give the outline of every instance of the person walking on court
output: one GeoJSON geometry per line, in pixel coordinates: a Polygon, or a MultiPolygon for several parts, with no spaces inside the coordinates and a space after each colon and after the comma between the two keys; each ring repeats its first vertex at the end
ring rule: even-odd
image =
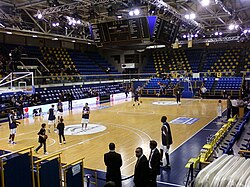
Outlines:
{"type": "Polygon", "coordinates": [[[157,187],[157,183],[156,181],[157,175],[160,175],[160,153],[158,149],[157,148],[157,142],[155,140],[151,140],[150,143],[150,148],[151,150],[149,158],[149,187],[157,187]]]}
{"type": "Polygon", "coordinates": [[[121,177],[121,173],[120,169],[122,165],[122,159],[120,154],[115,152],[115,145],[114,143],[110,143],[109,146],[109,152],[104,154],[104,162],[107,168],[106,179],[107,183],[108,181],[112,181],[115,182],[116,186],[116,187],[120,187],[122,186],[121,177]]]}
{"type": "Polygon", "coordinates": [[[162,124],[161,131],[162,141],[162,145],[160,149],[161,156],[160,161],[161,159],[161,165],[163,165],[162,158],[163,160],[163,153],[165,153],[166,161],[166,165],[162,167],[166,167],[164,168],[168,169],[172,168],[170,167],[169,152],[170,146],[173,142],[172,140],[172,136],[170,126],[168,122],[167,123],[167,118],[166,116],[162,116],[161,120],[162,124]]]}
{"type": "Polygon", "coordinates": [[[181,92],[179,83],[175,86],[174,90],[174,94],[176,97],[176,101],[178,105],[181,104],[180,97],[181,99],[181,92]]]}
{"type": "Polygon", "coordinates": [[[149,163],[146,157],[143,153],[143,149],[141,147],[137,147],[135,151],[135,152],[137,159],[137,160],[134,171],[134,181],[135,187],[148,187],[149,181],[149,163]]]}
{"type": "Polygon", "coordinates": [[[50,134],[50,127],[53,125],[55,129],[55,118],[56,120],[54,109],[54,105],[51,105],[51,107],[48,112],[48,131],[50,134]]]}
{"type": "Polygon", "coordinates": [[[9,114],[8,115],[9,125],[10,133],[8,143],[15,144],[17,143],[14,141],[16,133],[16,131],[18,124],[19,124],[21,123],[15,120],[14,111],[11,110],[9,114]]]}
{"type": "Polygon", "coordinates": [[[59,143],[61,146],[62,142],[62,137],[63,139],[63,143],[66,144],[66,142],[64,134],[64,130],[65,126],[63,122],[64,121],[61,117],[59,124],[58,122],[57,128],[59,137],[59,143]]]}
{"type": "Polygon", "coordinates": [[[85,105],[82,110],[82,130],[84,127],[85,131],[87,128],[87,124],[88,126],[89,120],[90,108],[88,107],[88,103],[85,103],[85,105]],[[85,124],[85,128],[84,126],[85,124]]]}
{"type": "Polygon", "coordinates": [[[44,154],[46,154],[47,156],[48,153],[46,149],[46,141],[48,137],[46,134],[46,128],[45,130],[46,126],[46,125],[44,122],[41,126],[41,128],[39,132],[38,133],[38,137],[39,135],[38,142],[41,144],[35,149],[35,153],[38,153],[39,149],[43,146],[44,146],[44,154]]]}

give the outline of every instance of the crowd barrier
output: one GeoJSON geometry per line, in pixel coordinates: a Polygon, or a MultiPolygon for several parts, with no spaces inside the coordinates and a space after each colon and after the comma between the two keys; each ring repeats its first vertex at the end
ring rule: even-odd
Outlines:
{"type": "MultiPolygon", "coordinates": [[[[195,158],[191,158],[188,162],[185,167],[189,169],[187,184],[190,184],[190,186],[193,186],[194,179],[194,175],[193,173],[196,169],[200,170],[201,168],[201,164],[210,165],[209,159],[214,152],[217,152],[218,149],[222,151],[222,156],[219,158],[223,158],[223,155],[228,154],[232,154],[233,150],[232,149],[235,142],[239,139],[241,135],[245,125],[249,122],[250,112],[247,112],[242,119],[238,124],[233,123],[236,119],[235,115],[234,118],[230,118],[227,123],[223,125],[215,135],[210,138],[210,142],[204,145],[200,152],[199,156],[195,158]]],[[[220,159],[215,159],[219,161],[217,161],[219,164],[220,159]]],[[[210,181],[210,183],[208,182],[209,185],[213,181],[210,181]]],[[[196,178],[196,180],[200,180],[197,177],[196,178]]],[[[203,170],[207,168],[206,166],[203,170]]],[[[222,164],[222,165],[226,163],[226,162],[222,164]]],[[[212,164],[214,163],[213,161],[212,164]]]]}
{"type": "Polygon", "coordinates": [[[4,151],[0,151],[0,187],[12,187],[16,186],[21,187],[78,187],[84,187],[84,158],[81,158],[64,166],[61,162],[61,152],[57,153],[44,157],[40,159],[33,157],[33,151],[34,146],[30,146],[20,150],[12,152],[6,153],[4,151]]]}

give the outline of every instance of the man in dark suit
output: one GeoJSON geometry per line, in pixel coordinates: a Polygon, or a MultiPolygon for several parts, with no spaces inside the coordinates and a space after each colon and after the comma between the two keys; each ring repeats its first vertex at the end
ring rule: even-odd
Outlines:
{"type": "Polygon", "coordinates": [[[151,150],[149,158],[149,187],[157,187],[156,179],[157,175],[161,174],[160,173],[160,153],[158,149],[157,148],[157,142],[155,140],[151,140],[150,143],[150,148],[151,150]]]}
{"type": "Polygon", "coordinates": [[[115,145],[114,143],[110,143],[109,146],[109,152],[104,154],[104,160],[106,167],[107,165],[106,182],[111,181],[115,182],[116,186],[116,187],[120,187],[122,186],[121,181],[121,173],[120,168],[122,165],[122,159],[120,154],[115,152],[115,145]]]}
{"type": "Polygon", "coordinates": [[[135,187],[148,187],[149,168],[148,161],[145,155],[143,155],[143,149],[141,147],[137,147],[135,153],[136,153],[136,157],[138,158],[135,166],[134,175],[134,179],[135,187]]]}

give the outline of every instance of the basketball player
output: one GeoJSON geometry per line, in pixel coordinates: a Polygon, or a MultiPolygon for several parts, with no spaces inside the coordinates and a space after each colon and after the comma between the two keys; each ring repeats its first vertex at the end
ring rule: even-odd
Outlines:
{"type": "Polygon", "coordinates": [[[47,155],[48,153],[46,150],[46,141],[48,137],[46,134],[46,130],[45,127],[46,129],[46,124],[44,123],[40,126],[42,127],[38,133],[39,136],[38,141],[40,144],[34,151],[36,152],[34,153],[38,153],[38,151],[43,145],[44,147],[44,154],[47,155]]]}
{"type": "Polygon", "coordinates": [[[57,110],[58,122],[60,122],[60,118],[64,117],[63,116],[63,105],[60,99],[57,105],[57,110]]]}
{"type": "Polygon", "coordinates": [[[134,93],[134,101],[133,105],[134,107],[137,102],[138,106],[140,105],[139,98],[139,92],[136,90],[134,93]]]}
{"type": "Polygon", "coordinates": [[[161,120],[162,124],[161,130],[162,138],[162,145],[160,149],[161,157],[161,165],[163,165],[162,158],[163,160],[163,152],[165,153],[166,161],[167,162],[166,166],[163,166],[167,169],[170,169],[171,167],[170,168],[169,152],[170,146],[173,142],[172,143],[172,138],[170,126],[167,121],[167,117],[166,116],[162,116],[161,120]]]}
{"type": "Polygon", "coordinates": [[[88,107],[88,103],[85,103],[85,106],[83,107],[82,114],[82,128],[83,130],[85,124],[85,131],[87,128],[87,124],[88,126],[89,120],[90,108],[88,107]]]}
{"type": "Polygon", "coordinates": [[[48,116],[49,114],[48,119],[48,131],[50,134],[50,129],[51,125],[54,125],[54,129],[55,127],[55,118],[56,120],[54,109],[54,105],[51,105],[51,107],[48,112],[48,116]]]}
{"type": "Polygon", "coordinates": [[[62,137],[63,139],[63,143],[66,144],[66,142],[64,134],[64,128],[65,126],[63,122],[63,119],[61,118],[59,123],[58,123],[57,127],[59,138],[59,143],[61,146],[62,142],[62,137]]]}
{"type": "Polygon", "coordinates": [[[20,124],[20,122],[16,121],[14,115],[14,111],[11,110],[8,116],[9,124],[10,134],[8,143],[15,144],[17,143],[14,141],[14,140],[16,132],[16,127],[17,129],[18,124],[20,124]]]}

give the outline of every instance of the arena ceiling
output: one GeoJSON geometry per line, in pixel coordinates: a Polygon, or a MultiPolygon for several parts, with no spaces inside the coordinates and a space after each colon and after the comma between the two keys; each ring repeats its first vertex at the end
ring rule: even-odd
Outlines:
{"type": "Polygon", "coordinates": [[[207,38],[222,40],[236,40],[234,39],[248,40],[250,36],[250,0],[211,0],[210,4],[206,7],[202,6],[202,0],[115,0],[76,0],[72,1],[68,0],[0,0],[0,32],[12,31],[16,34],[21,34],[29,36],[39,35],[39,37],[51,38],[52,37],[60,37],[71,40],[76,39],[82,42],[92,42],[88,28],[90,24],[128,18],[130,9],[140,8],[140,16],[157,15],[164,18],[170,14],[182,20],[182,25],[178,37],[180,41],[187,40],[182,36],[190,34],[198,34],[197,40],[203,41],[207,38]],[[187,19],[186,14],[195,13],[195,20],[187,19]],[[233,24],[238,28],[229,29],[229,24],[233,24]],[[42,18],[38,19],[39,15],[42,18]],[[118,18],[119,15],[123,18],[118,18]]]}

